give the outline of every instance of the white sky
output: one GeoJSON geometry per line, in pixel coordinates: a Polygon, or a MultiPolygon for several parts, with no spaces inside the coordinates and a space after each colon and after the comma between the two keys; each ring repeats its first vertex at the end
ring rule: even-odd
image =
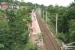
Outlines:
{"type": "Polygon", "coordinates": [[[65,6],[67,6],[75,0],[23,0],[26,2],[37,3],[41,5],[42,4],[47,6],[50,5],[57,5],[62,6],[60,5],[65,6]]]}

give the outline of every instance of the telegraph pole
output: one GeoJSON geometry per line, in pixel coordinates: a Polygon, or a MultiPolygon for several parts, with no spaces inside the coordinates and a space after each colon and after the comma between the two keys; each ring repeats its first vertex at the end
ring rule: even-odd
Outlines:
{"type": "Polygon", "coordinates": [[[44,18],[44,9],[43,11],[43,20],[44,18]]]}
{"type": "Polygon", "coordinates": [[[35,10],[36,8],[36,3],[35,5],[35,10]]]}
{"type": "Polygon", "coordinates": [[[37,9],[37,5],[35,3],[34,8],[35,11],[37,9]]]}
{"type": "Polygon", "coordinates": [[[58,32],[58,25],[57,27],[58,23],[58,14],[56,14],[56,36],[58,32]]]}
{"type": "Polygon", "coordinates": [[[48,14],[46,10],[46,24],[48,19],[47,13],[48,14]]]}

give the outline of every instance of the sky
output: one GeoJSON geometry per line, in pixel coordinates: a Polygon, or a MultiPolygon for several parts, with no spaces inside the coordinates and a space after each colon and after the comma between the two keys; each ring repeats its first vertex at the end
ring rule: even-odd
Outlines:
{"type": "Polygon", "coordinates": [[[42,4],[46,6],[53,5],[66,6],[67,6],[75,0],[23,0],[26,2],[36,3],[42,5],[42,4]]]}

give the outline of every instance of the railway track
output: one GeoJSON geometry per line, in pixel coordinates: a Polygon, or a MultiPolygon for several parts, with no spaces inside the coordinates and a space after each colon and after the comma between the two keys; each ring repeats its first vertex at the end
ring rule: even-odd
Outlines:
{"type": "Polygon", "coordinates": [[[43,39],[45,46],[46,49],[43,50],[61,50],[60,47],[55,39],[52,35],[50,30],[49,30],[47,25],[42,19],[40,14],[36,12],[34,13],[36,13],[36,17],[39,24],[40,30],[41,30],[43,39]]]}

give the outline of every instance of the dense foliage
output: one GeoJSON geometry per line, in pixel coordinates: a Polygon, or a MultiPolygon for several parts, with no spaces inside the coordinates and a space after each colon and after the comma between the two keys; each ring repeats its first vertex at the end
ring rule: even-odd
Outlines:
{"type": "Polygon", "coordinates": [[[74,40],[75,36],[75,28],[74,30],[75,26],[75,23],[74,25],[75,21],[75,2],[74,2],[70,4],[71,5],[67,7],[59,6],[55,5],[57,6],[51,6],[53,5],[48,6],[46,11],[48,12],[48,22],[51,26],[51,24],[54,25],[55,27],[56,22],[55,17],[56,19],[56,15],[54,14],[58,14],[58,34],[57,35],[59,39],[66,43],[75,42],[75,38],[74,40]],[[52,22],[53,23],[51,23],[51,22],[52,22]]]}
{"type": "Polygon", "coordinates": [[[4,47],[3,48],[1,48],[2,50],[23,50],[23,48],[24,48],[26,43],[27,43],[28,40],[28,34],[30,33],[28,32],[28,26],[27,26],[28,22],[30,22],[30,17],[28,16],[29,15],[23,12],[23,11],[25,11],[25,9],[24,10],[18,10],[15,12],[12,9],[11,11],[8,11],[6,13],[0,11],[1,12],[1,15],[3,15],[3,16],[1,16],[3,18],[0,20],[0,44],[4,45],[4,47]],[[4,13],[4,14],[2,14],[2,13],[4,13]],[[23,13],[22,12],[23,12],[23,13]],[[5,14],[6,14],[6,15],[5,14]],[[5,15],[5,16],[4,16],[5,15]],[[5,18],[4,18],[5,17],[5,18]]]}
{"type": "MultiPolygon", "coordinates": [[[[7,10],[0,10],[0,50],[26,50],[27,49],[27,50],[31,50],[32,49],[32,50],[36,50],[37,48],[35,49],[35,47],[32,48],[29,48],[29,46],[32,46],[33,45],[27,42],[29,41],[29,30],[28,30],[28,25],[29,25],[29,23],[31,23],[31,17],[30,17],[31,10],[32,10],[31,7],[29,7],[29,5],[27,5],[28,7],[25,6],[25,5],[20,4],[20,8],[19,9],[15,9],[13,8],[13,9],[10,9],[9,8],[7,10]],[[23,6],[22,8],[21,6],[23,6]],[[27,47],[28,47],[28,48],[27,47]],[[26,49],[25,49],[26,48],[26,49]]],[[[12,2],[11,4],[13,4],[12,2]]],[[[19,2],[20,3],[20,2],[19,2]]]]}
{"type": "MultiPolygon", "coordinates": [[[[28,38],[29,33],[28,29],[28,25],[31,21],[31,19],[30,14],[32,9],[40,7],[42,11],[42,15],[45,20],[47,15],[48,20],[47,22],[50,26],[50,29],[54,29],[51,31],[55,31],[55,29],[56,25],[55,27],[56,22],[55,17],[56,19],[56,14],[58,14],[58,33],[57,35],[58,39],[62,40],[65,44],[66,43],[75,42],[75,2],[71,3],[70,6],[66,7],[56,5],[56,6],[51,5],[47,7],[47,6],[35,4],[22,2],[16,1],[17,2],[13,2],[18,6],[19,6],[19,9],[11,9],[7,8],[9,9],[4,11],[2,10],[0,10],[0,50],[37,50],[36,46],[33,46],[32,43],[29,42],[29,36],[28,38]],[[46,13],[47,11],[47,14],[46,13]]],[[[9,2],[11,6],[12,4],[13,6],[13,4],[12,0],[0,0],[0,2],[5,2],[3,1],[8,2],[9,2]]]]}

